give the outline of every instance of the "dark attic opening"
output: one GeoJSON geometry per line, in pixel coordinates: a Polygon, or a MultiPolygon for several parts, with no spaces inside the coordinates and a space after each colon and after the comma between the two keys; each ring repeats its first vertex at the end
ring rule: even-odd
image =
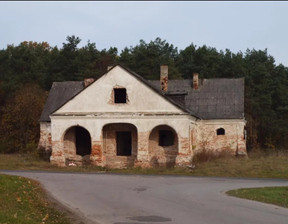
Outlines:
{"type": "Polygon", "coordinates": [[[117,152],[117,156],[131,156],[132,150],[132,137],[131,132],[126,132],[127,131],[123,132],[116,132],[116,136],[117,152]]]}
{"type": "Polygon", "coordinates": [[[126,89],[124,88],[118,88],[116,89],[115,87],[114,92],[114,102],[117,103],[126,103],[126,98],[127,100],[126,93],[126,89]]]}
{"type": "Polygon", "coordinates": [[[159,146],[170,146],[174,145],[174,133],[172,131],[168,130],[159,130],[159,146]]]}
{"type": "Polygon", "coordinates": [[[77,126],[75,131],[76,139],[76,154],[81,156],[90,155],[91,153],[91,138],[89,133],[86,129],[77,126]]]}
{"type": "Polygon", "coordinates": [[[217,129],[217,135],[225,135],[225,129],[221,128],[217,129]]]}

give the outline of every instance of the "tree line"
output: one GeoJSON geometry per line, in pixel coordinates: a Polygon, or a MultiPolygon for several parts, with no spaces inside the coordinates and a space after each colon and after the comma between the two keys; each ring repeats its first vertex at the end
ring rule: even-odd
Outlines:
{"type": "Polygon", "coordinates": [[[73,35],[67,37],[61,48],[51,46],[46,42],[39,43],[30,41],[24,41],[17,46],[8,45],[6,49],[0,50],[0,152],[16,152],[33,151],[37,146],[39,135],[39,118],[53,81],[79,81],[89,77],[97,78],[107,70],[107,66],[119,63],[131,69],[146,79],[159,79],[160,65],[165,64],[169,66],[169,79],[183,79],[192,78],[193,72],[198,72],[201,78],[232,78],[245,77],[245,117],[247,121],[247,144],[248,150],[257,149],[269,150],[288,149],[288,68],[281,64],[277,66],[273,57],[267,53],[267,49],[263,50],[248,49],[244,52],[233,53],[228,48],[224,51],[204,45],[198,46],[192,44],[181,50],[159,37],[148,43],[142,40],[135,46],[126,47],[120,52],[114,47],[100,50],[96,48],[96,44],[88,41],[86,45],[80,48],[78,46],[81,41],[79,37],[73,35]]]}

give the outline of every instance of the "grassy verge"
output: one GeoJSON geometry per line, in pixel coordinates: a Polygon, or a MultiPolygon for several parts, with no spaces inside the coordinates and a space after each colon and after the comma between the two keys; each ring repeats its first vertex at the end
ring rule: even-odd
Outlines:
{"type": "Polygon", "coordinates": [[[288,187],[266,187],[262,188],[254,188],[244,189],[232,190],[227,192],[228,195],[237,197],[247,199],[253,200],[276,205],[288,208],[288,187]]]}
{"type": "Polygon", "coordinates": [[[3,224],[45,224],[68,224],[69,222],[61,212],[57,211],[53,208],[51,206],[46,199],[45,194],[40,188],[38,183],[34,181],[21,177],[12,176],[4,175],[0,175],[0,223],[3,224]]]}
{"type": "Polygon", "coordinates": [[[288,178],[288,153],[280,152],[279,153],[267,154],[261,153],[251,154],[247,157],[221,157],[214,159],[210,159],[207,161],[197,162],[195,169],[190,169],[186,167],[170,169],[163,168],[143,169],[139,168],[113,169],[98,167],[91,165],[79,167],[66,167],[62,168],[51,165],[49,162],[41,160],[34,155],[26,154],[22,155],[16,154],[12,155],[0,154],[0,169],[15,170],[36,170],[53,171],[76,172],[99,172],[114,173],[137,174],[150,174],[173,175],[205,176],[236,177],[246,177],[269,178],[288,178]]]}

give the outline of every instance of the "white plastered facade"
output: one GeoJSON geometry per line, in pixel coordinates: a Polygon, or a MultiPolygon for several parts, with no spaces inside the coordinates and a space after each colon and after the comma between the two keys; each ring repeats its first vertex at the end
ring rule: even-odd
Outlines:
{"type": "MultiPolygon", "coordinates": [[[[165,127],[171,129],[175,134],[175,138],[177,141],[177,151],[175,155],[175,160],[173,165],[181,166],[190,165],[194,151],[199,149],[203,146],[201,142],[205,139],[210,142],[207,146],[211,147],[217,138],[219,141],[214,148],[223,149],[230,144],[230,149],[236,153],[240,144],[243,151],[246,151],[245,142],[243,138],[243,132],[245,124],[244,120],[225,120],[205,121],[197,119],[189,114],[178,106],[172,103],[160,94],[152,89],[132,74],[120,66],[115,66],[105,74],[63,105],[50,116],[51,122],[52,154],[50,158],[51,162],[61,166],[67,165],[66,161],[67,157],[64,148],[64,139],[68,129],[72,127],[81,127],[85,129],[89,132],[91,140],[91,150],[90,159],[93,164],[100,166],[111,166],[117,168],[125,167],[127,164],[123,162],[123,158],[127,160],[129,156],[117,156],[115,150],[114,157],[108,156],[108,149],[105,143],[107,139],[107,132],[104,132],[104,127],[113,124],[118,124],[120,130],[121,126],[130,125],[134,126],[136,130],[135,144],[137,149],[132,149],[135,153],[135,157],[132,166],[151,167],[151,157],[150,153],[151,141],[155,141],[155,138],[151,138],[151,134],[154,129],[158,127],[165,127]],[[127,98],[126,103],[120,104],[114,102],[114,88],[126,88],[127,98]],[[227,135],[225,140],[221,140],[219,136],[214,137],[211,133],[221,127],[225,128],[227,135]],[[113,158],[114,163],[106,160],[113,158]]],[[[159,148],[165,153],[165,147],[159,148]]],[[[117,147],[111,143],[111,147],[117,147]]]]}

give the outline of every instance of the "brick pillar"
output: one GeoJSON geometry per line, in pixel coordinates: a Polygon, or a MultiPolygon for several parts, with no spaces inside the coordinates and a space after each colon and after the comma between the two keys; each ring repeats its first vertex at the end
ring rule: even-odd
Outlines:
{"type": "Polygon", "coordinates": [[[192,154],[190,147],[190,141],[189,137],[184,137],[178,136],[178,154],[176,158],[176,162],[175,165],[178,166],[184,166],[189,165],[191,164],[192,154]]]}
{"type": "Polygon", "coordinates": [[[52,153],[50,159],[51,164],[64,167],[65,165],[65,160],[64,149],[64,145],[62,141],[53,141],[52,144],[52,153]]]}
{"type": "Polygon", "coordinates": [[[149,160],[149,150],[148,152],[149,146],[149,132],[138,132],[138,143],[137,158],[135,162],[135,167],[141,167],[145,168],[150,167],[149,160]]]}
{"type": "Polygon", "coordinates": [[[105,164],[103,157],[103,141],[92,141],[92,145],[90,159],[91,163],[98,166],[104,166],[105,164]]]}
{"type": "Polygon", "coordinates": [[[237,150],[236,154],[239,155],[247,155],[246,146],[246,140],[244,139],[244,135],[240,135],[239,137],[238,135],[237,144],[237,150]]]}

